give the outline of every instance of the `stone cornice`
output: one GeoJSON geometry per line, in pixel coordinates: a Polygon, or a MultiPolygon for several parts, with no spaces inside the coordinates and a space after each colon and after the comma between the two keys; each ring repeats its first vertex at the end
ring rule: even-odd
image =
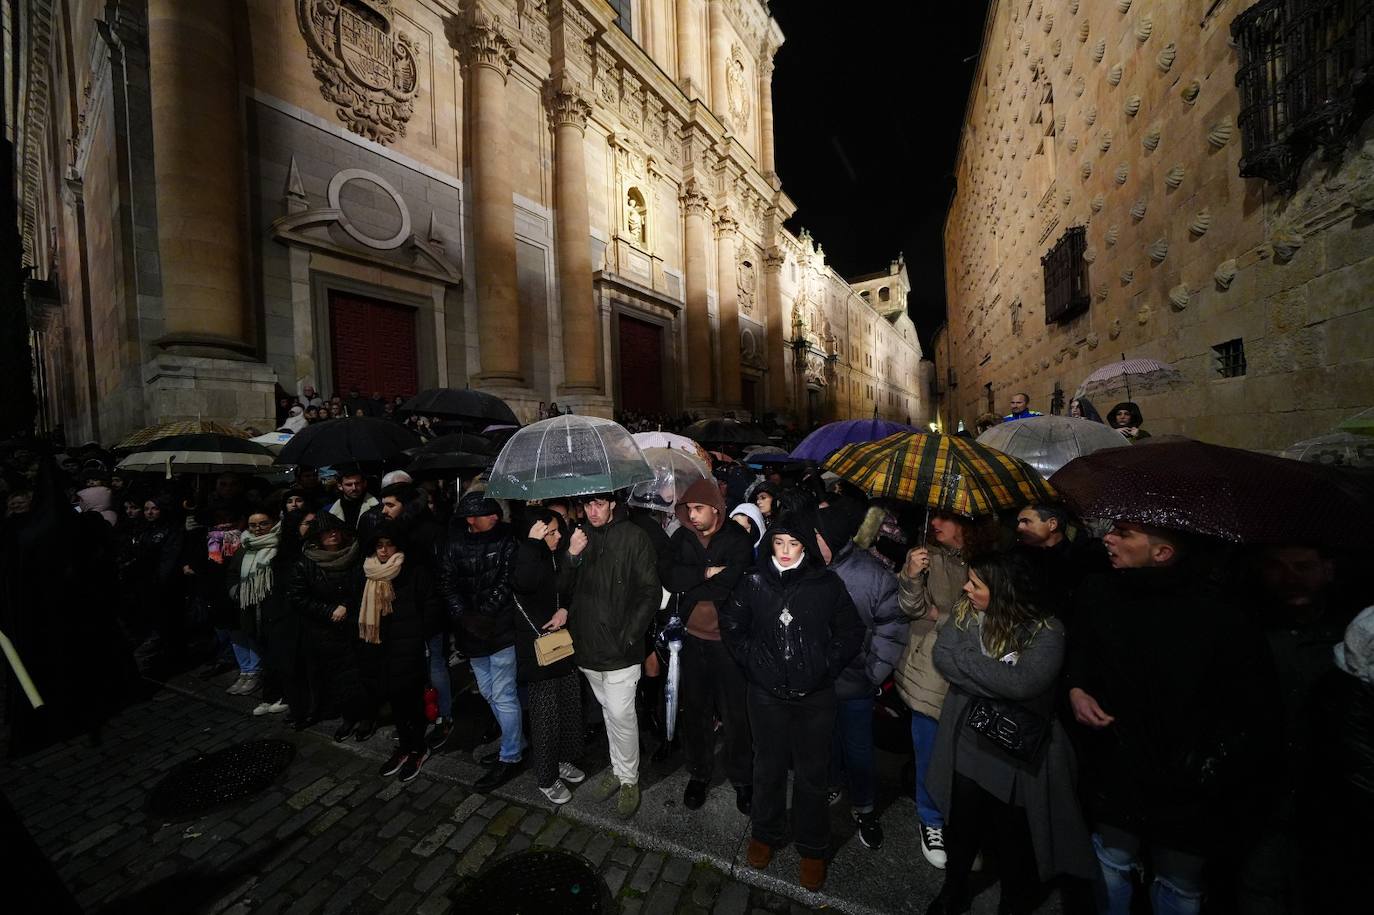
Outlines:
{"type": "Polygon", "coordinates": [[[38,202],[42,192],[42,161],[50,113],[49,67],[52,63],[52,35],[54,10],[52,0],[34,0],[19,6],[20,13],[21,47],[27,56],[27,66],[20,74],[20,115],[17,119],[16,151],[21,158],[19,165],[22,178],[21,228],[24,264],[31,266],[35,263],[35,238],[38,202]]]}
{"type": "Polygon", "coordinates": [[[509,74],[516,55],[515,43],[508,27],[498,11],[490,10],[479,3],[474,3],[467,10],[462,22],[460,55],[464,65],[470,68],[490,68],[497,71],[505,79],[509,74]]]}

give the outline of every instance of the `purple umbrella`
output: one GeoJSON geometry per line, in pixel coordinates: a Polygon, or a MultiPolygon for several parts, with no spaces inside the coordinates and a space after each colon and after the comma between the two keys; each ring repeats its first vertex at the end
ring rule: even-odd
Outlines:
{"type": "Polygon", "coordinates": [[[880,419],[861,419],[832,422],[815,430],[799,443],[791,452],[791,458],[822,462],[843,445],[876,441],[896,433],[918,431],[908,425],[880,419]]]}

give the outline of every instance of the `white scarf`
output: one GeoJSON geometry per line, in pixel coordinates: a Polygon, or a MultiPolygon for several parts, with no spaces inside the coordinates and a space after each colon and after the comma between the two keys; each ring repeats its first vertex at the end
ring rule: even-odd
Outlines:
{"type": "Polygon", "coordinates": [[[277,553],[281,526],[279,521],[268,533],[257,536],[247,533],[241,535],[240,544],[244,552],[240,574],[239,604],[246,609],[260,605],[270,594],[274,583],[272,562],[277,553]]]}
{"type": "Polygon", "coordinates": [[[805,553],[803,553],[792,566],[784,568],[778,562],[775,556],[770,558],[770,560],[781,577],[785,572],[795,571],[800,568],[805,558],[805,553]]]}

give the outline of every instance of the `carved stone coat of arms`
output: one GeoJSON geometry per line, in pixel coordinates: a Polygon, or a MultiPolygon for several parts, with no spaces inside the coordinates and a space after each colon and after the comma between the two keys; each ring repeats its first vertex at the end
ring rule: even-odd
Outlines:
{"type": "Polygon", "coordinates": [[[417,92],[419,67],[414,43],[404,32],[393,29],[391,0],[297,0],[298,25],[305,38],[314,74],[320,82],[323,97],[336,105],[337,116],[353,131],[383,144],[404,135],[417,92]]]}

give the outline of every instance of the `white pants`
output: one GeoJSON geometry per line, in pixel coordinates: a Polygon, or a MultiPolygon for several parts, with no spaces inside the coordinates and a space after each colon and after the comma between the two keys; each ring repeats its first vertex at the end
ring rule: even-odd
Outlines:
{"type": "Polygon", "coordinates": [[[579,668],[586,677],[596,699],[602,708],[607,733],[613,772],[622,784],[637,785],[640,752],[637,715],[635,700],[637,685],[641,675],[641,665],[634,666],[605,672],[579,668]]]}

